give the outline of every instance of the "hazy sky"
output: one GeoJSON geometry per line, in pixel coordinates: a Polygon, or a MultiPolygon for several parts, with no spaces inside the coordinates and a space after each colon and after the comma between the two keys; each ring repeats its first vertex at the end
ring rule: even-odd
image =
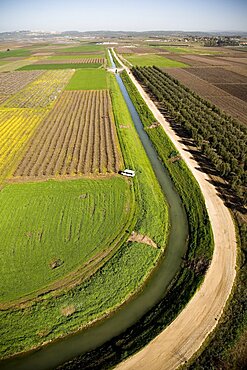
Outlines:
{"type": "Polygon", "coordinates": [[[18,30],[42,30],[53,31],[76,30],[84,31],[89,30],[131,30],[135,31],[152,30],[217,31],[247,31],[247,0],[148,0],[72,0],[0,0],[0,32],[18,30]]]}

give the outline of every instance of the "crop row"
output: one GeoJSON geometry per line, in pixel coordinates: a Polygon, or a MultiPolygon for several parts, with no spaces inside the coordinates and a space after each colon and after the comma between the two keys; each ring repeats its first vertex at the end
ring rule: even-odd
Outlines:
{"type": "Polygon", "coordinates": [[[5,107],[30,108],[47,107],[50,103],[54,101],[67,83],[68,83],[74,72],[71,70],[60,70],[58,71],[48,71],[44,73],[36,80],[26,86],[26,87],[10,98],[2,105],[5,107]]]}
{"type": "Polygon", "coordinates": [[[222,112],[215,106],[201,98],[182,85],[176,80],[156,67],[134,68],[133,70],[134,75],[148,90],[152,94],[167,117],[171,119],[178,125],[182,126],[194,140],[196,144],[209,159],[222,176],[230,182],[232,188],[242,200],[246,204],[247,154],[247,128],[239,122],[222,112]]]}
{"type": "Polygon", "coordinates": [[[49,176],[94,173],[117,172],[121,162],[116,131],[111,115],[111,106],[109,93],[106,89],[99,91],[68,91],[64,92],[48,116],[40,126],[30,141],[29,146],[25,155],[14,174],[16,176],[49,176]]]}
{"type": "Polygon", "coordinates": [[[82,64],[80,63],[89,64],[97,64],[95,63],[103,64],[104,62],[104,58],[74,58],[72,57],[71,59],[59,60],[50,60],[48,59],[36,62],[35,64],[40,64],[38,65],[45,64],[60,64],[58,63],[67,64],[82,64]]]}
{"type": "Polygon", "coordinates": [[[35,128],[41,121],[43,117],[43,113],[42,112],[29,109],[13,109],[1,108],[0,111],[0,179],[4,178],[8,172],[10,172],[23,147],[32,134],[35,128]]]}
{"type": "Polygon", "coordinates": [[[28,84],[33,81],[40,76],[43,72],[44,71],[15,71],[11,72],[5,73],[0,73],[0,95],[11,95],[16,93],[23,88],[28,84]]]}

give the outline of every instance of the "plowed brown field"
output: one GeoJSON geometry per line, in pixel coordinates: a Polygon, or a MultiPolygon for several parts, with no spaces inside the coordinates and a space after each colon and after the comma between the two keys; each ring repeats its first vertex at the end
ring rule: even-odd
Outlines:
{"type": "MultiPolygon", "coordinates": [[[[172,68],[167,69],[161,68],[166,72],[172,76],[177,79],[183,84],[191,89],[204,98],[210,101],[221,109],[239,120],[247,125],[247,106],[245,101],[245,90],[242,94],[239,89],[237,92],[237,84],[233,84],[229,88],[229,84],[224,84],[217,88],[218,84],[213,84],[199,77],[194,74],[190,73],[191,68],[184,69],[172,68]]],[[[242,80],[246,77],[240,76],[242,80]]],[[[230,70],[229,72],[230,76],[232,76],[230,70]]],[[[241,88],[245,86],[244,83],[241,88]]]]}
{"type": "Polygon", "coordinates": [[[30,141],[25,155],[14,174],[16,176],[32,177],[83,174],[96,173],[117,172],[122,162],[116,131],[112,116],[111,100],[108,90],[91,91],[67,91],[63,93],[50,113],[44,121],[38,128],[36,132],[30,141]]]}

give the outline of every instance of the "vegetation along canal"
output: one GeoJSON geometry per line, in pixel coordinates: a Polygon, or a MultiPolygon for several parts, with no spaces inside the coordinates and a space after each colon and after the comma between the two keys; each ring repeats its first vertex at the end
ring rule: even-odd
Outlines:
{"type": "MultiPolygon", "coordinates": [[[[150,140],[144,130],[140,119],[128,94],[120,76],[116,73],[116,78],[135,125],[137,131],[152,165],[154,171],[169,204],[170,220],[171,225],[168,243],[165,254],[165,257],[151,277],[146,285],[144,290],[110,317],[104,320],[98,324],[87,329],[68,336],[46,345],[37,350],[31,351],[15,358],[3,361],[0,365],[0,369],[5,370],[15,369],[16,370],[40,370],[51,369],[79,355],[87,352],[100,346],[112,338],[123,332],[132,325],[157,303],[165,294],[167,287],[178,271],[187,247],[188,227],[186,215],[180,199],[172,182],[166,170],[159,159],[157,154],[150,140]]],[[[109,54],[113,68],[116,68],[111,55],[109,51],[109,54]]]]}

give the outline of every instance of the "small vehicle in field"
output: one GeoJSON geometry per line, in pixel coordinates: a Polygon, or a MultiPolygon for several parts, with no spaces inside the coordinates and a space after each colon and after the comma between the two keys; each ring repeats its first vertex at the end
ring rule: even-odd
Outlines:
{"type": "Polygon", "coordinates": [[[135,175],[135,171],[134,171],[130,169],[126,169],[120,172],[120,174],[124,176],[130,177],[134,177],[135,175]]]}

